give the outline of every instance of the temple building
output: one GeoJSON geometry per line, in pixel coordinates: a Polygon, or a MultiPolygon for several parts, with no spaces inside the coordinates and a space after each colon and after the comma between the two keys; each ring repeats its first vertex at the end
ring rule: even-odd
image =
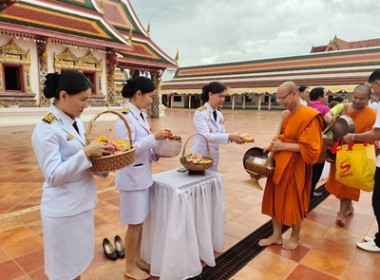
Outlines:
{"type": "Polygon", "coordinates": [[[90,102],[92,106],[117,105],[122,102],[120,91],[123,84],[128,77],[144,75],[152,78],[159,88],[162,73],[168,68],[177,69],[177,62],[157,46],[149,37],[150,27],[144,29],[128,0],[27,0],[10,0],[2,2],[0,20],[0,104],[4,106],[45,106],[49,104],[42,94],[42,89],[45,75],[50,72],[60,72],[74,69],[85,73],[95,86],[90,102]]]}
{"type": "Polygon", "coordinates": [[[278,85],[284,81],[290,80],[299,85],[305,85],[311,88],[319,86],[323,87],[332,95],[342,95],[348,98],[357,84],[367,82],[370,73],[374,70],[380,68],[380,39],[351,42],[344,41],[335,36],[327,45],[312,47],[310,54],[239,62],[189,67],[181,67],[177,69],[173,79],[163,83],[161,93],[163,97],[164,104],[171,107],[195,108],[201,104],[200,95],[202,86],[214,80],[224,82],[228,87],[228,95],[223,106],[225,108],[239,109],[252,108],[258,109],[265,108],[281,108],[275,97],[275,92],[278,85]]]}

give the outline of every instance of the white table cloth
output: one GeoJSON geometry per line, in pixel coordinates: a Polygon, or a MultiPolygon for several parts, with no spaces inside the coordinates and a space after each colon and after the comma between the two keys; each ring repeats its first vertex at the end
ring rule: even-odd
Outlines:
{"type": "Polygon", "coordinates": [[[207,171],[205,175],[188,175],[188,173],[181,173],[173,170],[153,175],[154,184],[150,192],[150,213],[144,224],[141,251],[142,259],[151,264],[151,275],[160,277],[160,280],[179,280],[195,276],[201,273],[202,267],[200,259],[210,266],[215,266],[214,251],[222,252],[224,240],[225,198],[223,179],[219,173],[207,171]]]}

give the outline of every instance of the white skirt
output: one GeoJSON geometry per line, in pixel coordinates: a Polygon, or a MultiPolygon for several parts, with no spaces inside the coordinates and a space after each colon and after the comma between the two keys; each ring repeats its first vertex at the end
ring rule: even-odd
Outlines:
{"type": "Polygon", "coordinates": [[[136,225],[143,223],[148,215],[150,210],[149,199],[149,192],[150,188],[146,188],[146,189],[134,191],[120,191],[120,217],[122,222],[126,224],[136,225]]]}
{"type": "Polygon", "coordinates": [[[68,217],[52,217],[41,215],[43,229],[44,245],[45,272],[50,280],[71,280],[81,275],[87,268],[91,262],[94,256],[95,241],[94,226],[94,208],[77,215],[68,217]]]}

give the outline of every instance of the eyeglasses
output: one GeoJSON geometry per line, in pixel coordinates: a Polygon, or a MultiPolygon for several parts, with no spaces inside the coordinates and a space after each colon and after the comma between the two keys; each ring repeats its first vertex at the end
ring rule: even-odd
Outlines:
{"type": "Polygon", "coordinates": [[[290,95],[294,90],[291,91],[285,95],[281,97],[277,97],[275,98],[279,101],[282,101],[286,99],[286,97],[290,95]]]}

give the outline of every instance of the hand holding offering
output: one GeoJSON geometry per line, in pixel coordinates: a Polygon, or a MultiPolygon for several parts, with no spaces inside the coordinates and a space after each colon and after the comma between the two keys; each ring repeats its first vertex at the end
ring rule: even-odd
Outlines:
{"type": "Polygon", "coordinates": [[[245,142],[254,142],[254,138],[248,134],[246,133],[244,134],[239,135],[244,138],[245,142]]]}
{"type": "Polygon", "coordinates": [[[174,140],[181,141],[181,137],[176,135],[173,135],[171,132],[168,136],[168,140],[174,140]]]}
{"type": "Polygon", "coordinates": [[[96,143],[103,143],[108,144],[108,151],[110,151],[110,154],[117,154],[121,152],[129,150],[131,148],[129,142],[125,140],[113,140],[115,141],[109,140],[105,137],[107,136],[102,135],[97,138],[96,143]]]}

